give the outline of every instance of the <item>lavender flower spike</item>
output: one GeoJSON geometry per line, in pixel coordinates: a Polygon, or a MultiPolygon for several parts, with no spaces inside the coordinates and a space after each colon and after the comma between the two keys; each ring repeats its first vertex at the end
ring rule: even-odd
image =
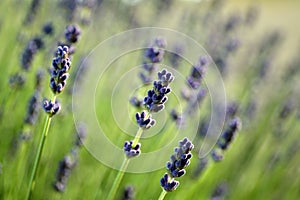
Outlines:
{"type": "Polygon", "coordinates": [[[138,125],[143,129],[148,129],[155,125],[155,120],[151,118],[153,117],[149,114],[149,115],[146,119],[146,112],[144,111],[140,113],[136,113],[136,120],[138,125]]]}
{"type": "Polygon", "coordinates": [[[226,151],[228,147],[232,142],[234,138],[237,133],[241,128],[241,123],[240,119],[236,117],[230,121],[228,126],[226,130],[222,133],[219,139],[218,139],[216,148],[212,150],[211,155],[214,161],[221,161],[224,157],[224,151],[226,151]]]}
{"type": "Polygon", "coordinates": [[[126,141],[124,145],[124,148],[123,149],[125,153],[128,158],[135,157],[139,156],[141,152],[140,150],[141,144],[139,143],[136,144],[134,148],[132,145],[133,145],[133,141],[126,141]]]}
{"type": "Polygon", "coordinates": [[[162,82],[160,83],[164,86],[168,86],[174,79],[174,76],[171,74],[173,73],[171,73],[164,69],[165,70],[163,70],[160,72],[158,72],[158,79],[162,82]]]}
{"type": "Polygon", "coordinates": [[[153,89],[149,90],[147,95],[144,99],[144,104],[146,107],[150,112],[158,112],[164,109],[164,104],[168,99],[166,95],[171,92],[171,87],[170,89],[169,84],[174,80],[174,76],[169,72],[166,70],[164,69],[160,72],[158,72],[158,81],[154,81],[153,85],[153,89]]]}
{"type": "Polygon", "coordinates": [[[44,100],[43,104],[43,108],[46,113],[51,117],[59,112],[61,108],[60,104],[56,101],[54,102],[46,100],[44,100]]]}
{"type": "Polygon", "coordinates": [[[194,147],[194,145],[186,138],[183,139],[183,140],[179,142],[179,147],[174,148],[174,154],[170,157],[170,161],[168,161],[166,165],[167,171],[167,172],[164,176],[160,181],[161,185],[165,191],[169,192],[174,190],[178,187],[179,183],[178,181],[174,180],[174,178],[183,176],[186,172],[184,168],[185,168],[190,164],[190,160],[192,156],[191,151],[194,147]]]}

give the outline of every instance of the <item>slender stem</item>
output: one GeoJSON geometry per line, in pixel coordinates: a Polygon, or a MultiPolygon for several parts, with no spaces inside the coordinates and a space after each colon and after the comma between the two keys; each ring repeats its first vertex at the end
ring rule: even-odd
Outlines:
{"type": "Polygon", "coordinates": [[[56,95],[54,95],[52,99],[52,102],[55,103],[56,99],[56,95]]]}
{"type": "Polygon", "coordinates": [[[139,141],[142,135],[143,131],[143,129],[139,127],[139,128],[133,141],[132,146],[133,147],[135,147],[139,141]]]}
{"type": "Polygon", "coordinates": [[[40,161],[44,146],[45,141],[48,134],[49,129],[52,117],[48,116],[47,117],[44,126],[44,127],[41,138],[39,144],[33,167],[33,169],[31,175],[28,189],[27,193],[26,198],[28,200],[30,199],[35,186],[35,184],[38,166],[40,161]]]}
{"type": "MultiPolygon", "coordinates": [[[[126,156],[125,158],[121,167],[121,168],[118,173],[116,178],[115,179],[112,187],[109,192],[107,200],[112,200],[114,197],[122,179],[129,163],[129,160],[126,156]]],[[[135,147],[139,141],[142,135],[143,131],[143,130],[140,126],[137,132],[133,141],[132,147],[135,147]]],[[[147,115],[146,118],[148,115],[147,113],[147,115]]]]}
{"type": "Polygon", "coordinates": [[[107,200],[112,200],[114,197],[119,186],[124,175],[125,171],[126,170],[129,163],[129,159],[125,157],[125,158],[122,164],[121,168],[118,173],[117,176],[114,181],[112,188],[111,188],[107,198],[107,200]]]}
{"type": "Polygon", "coordinates": [[[168,193],[164,190],[163,189],[158,199],[159,200],[163,200],[165,196],[165,195],[168,193]]]}

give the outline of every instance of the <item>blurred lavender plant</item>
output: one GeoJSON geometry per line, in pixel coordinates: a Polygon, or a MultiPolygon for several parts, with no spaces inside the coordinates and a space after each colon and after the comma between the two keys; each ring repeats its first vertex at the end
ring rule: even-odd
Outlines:
{"type": "Polygon", "coordinates": [[[243,28],[243,18],[239,13],[235,12],[231,13],[228,17],[224,17],[219,15],[213,15],[211,11],[206,22],[210,22],[214,21],[214,24],[218,24],[207,29],[208,38],[206,44],[208,51],[212,55],[212,59],[215,63],[222,75],[225,75],[227,69],[230,56],[234,54],[238,50],[241,45],[240,39],[236,33],[243,28]]]}
{"type": "Polygon", "coordinates": [[[276,55],[276,51],[278,50],[279,45],[282,40],[282,34],[280,30],[273,30],[263,35],[259,42],[259,45],[255,44],[256,45],[252,47],[247,54],[247,57],[250,57],[251,54],[255,59],[253,59],[252,63],[249,63],[250,65],[255,67],[250,68],[252,69],[254,74],[254,75],[258,78],[254,79],[254,83],[252,87],[256,86],[262,80],[268,75],[269,71],[273,64],[274,59],[276,55]]]}
{"type": "MultiPolygon", "coordinates": [[[[284,82],[290,82],[295,79],[297,78],[295,77],[299,74],[300,68],[300,59],[298,55],[299,55],[300,51],[300,47],[299,46],[296,52],[296,55],[288,65],[287,70],[285,70],[283,76],[282,74],[282,78],[284,82]]],[[[293,84],[292,82],[291,84],[293,84]]]]}
{"type": "Polygon", "coordinates": [[[204,76],[206,72],[206,68],[209,62],[207,57],[205,56],[201,56],[197,64],[195,64],[192,68],[190,75],[188,76],[187,81],[189,85],[192,89],[198,89],[200,86],[203,80],[204,76]]]}
{"type": "Polygon", "coordinates": [[[217,142],[217,146],[212,150],[211,155],[214,161],[220,161],[223,159],[224,155],[224,150],[225,152],[234,139],[237,133],[241,128],[241,122],[239,118],[233,118],[229,123],[227,128],[221,135],[217,142]]]}
{"type": "Polygon", "coordinates": [[[58,1],[58,7],[64,10],[65,15],[65,19],[70,22],[75,21],[80,22],[81,25],[86,25],[90,24],[91,20],[91,18],[92,8],[96,6],[96,1],[94,0],[74,1],[75,0],[60,0],[62,1],[58,1]]]}
{"type": "Polygon", "coordinates": [[[58,5],[60,9],[61,8],[65,10],[64,14],[65,12],[65,17],[68,21],[72,21],[75,15],[76,10],[77,6],[77,1],[71,0],[61,0],[58,5]]]}
{"type": "Polygon", "coordinates": [[[132,186],[126,186],[124,190],[123,196],[122,196],[121,200],[134,200],[135,198],[134,187],[132,186]]]}
{"type": "Polygon", "coordinates": [[[30,68],[34,57],[38,50],[42,49],[44,46],[44,42],[41,37],[34,37],[28,42],[26,47],[23,52],[21,56],[21,67],[26,71],[28,71],[30,68]]]}
{"type": "MultiPolygon", "coordinates": [[[[97,5],[97,1],[95,0],[86,0],[84,1],[78,1],[78,5],[77,9],[76,16],[75,15],[77,21],[79,21],[82,26],[85,25],[89,25],[91,23],[92,19],[93,10],[94,11],[96,10],[94,9],[97,5]]],[[[101,3],[102,2],[98,2],[100,5],[101,3]]]]}
{"type": "Polygon", "coordinates": [[[245,24],[251,26],[257,21],[259,14],[259,8],[256,6],[250,6],[247,11],[246,14],[244,22],[245,24]]]}
{"type": "Polygon", "coordinates": [[[181,45],[177,44],[174,48],[174,49],[170,56],[169,57],[170,62],[172,65],[172,67],[177,68],[178,68],[180,63],[181,57],[180,55],[182,55],[184,50],[183,51],[183,47],[181,45]]]}
{"type": "Polygon", "coordinates": [[[206,91],[207,90],[202,87],[202,83],[206,72],[207,66],[208,66],[210,62],[208,57],[206,56],[201,56],[196,64],[192,66],[191,72],[190,73],[187,78],[187,82],[186,82],[188,87],[184,87],[181,91],[181,97],[187,102],[187,106],[183,112],[183,113],[179,114],[179,113],[176,115],[180,116],[180,123],[176,122],[179,126],[183,124],[186,117],[191,115],[196,109],[196,108],[203,100],[206,95],[206,91]]]}
{"type": "Polygon", "coordinates": [[[209,126],[209,118],[207,117],[203,118],[199,123],[199,124],[197,132],[199,137],[204,138],[207,134],[207,133],[209,126]]]}
{"type": "Polygon", "coordinates": [[[233,119],[236,115],[238,113],[239,105],[237,102],[233,101],[231,102],[229,102],[226,108],[226,114],[225,121],[228,121],[229,119],[233,119]]]}
{"type": "Polygon", "coordinates": [[[27,103],[27,110],[24,117],[22,127],[21,129],[15,137],[12,142],[12,154],[14,154],[17,152],[20,142],[21,141],[25,141],[30,139],[32,135],[32,131],[34,126],[38,120],[39,112],[41,109],[40,105],[41,103],[41,90],[42,82],[44,77],[44,73],[41,69],[37,71],[35,80],[34,91],[33,95],[30,97],[27,103]]]}
{"type": "MultiPolygon", "coordinates": [[[[52,35],[54,31],[53,26],[51,22],[47,22],[42,28],[42,34],[39,35],[41,36],[35,36],[29,40],[25,48],[21,54],[20,62],[20,66],[22,71],[17,72],[13,74],[9,77],[9,84],[12,88],[17,89],[22,87],[25,83],[26,79],[26,74],[23,72],[27,72],[26,73],[32,68],[32,64],[37,53],[44,48],[45,44],[44,37],[46,35],[52,35]]],[[[33,3],[36,1],[34,0],[31,2],[33,3]]]]}
{"type": "Polygon", "coordinates": [[[174,179],[183,176],[186,172],[184,168],[185,168],[190,164],[190,160],[192,156],[191,152],[194,147],[194,146],[191,141],[190,141],[186,138],[183,139],[183,140],[179,142],[179,147],[174,148],[174,154],[170,156],[170,161],[168,161],[166,165],[167,173],[166,172],[162,179],[161,177],[160,183],[163,189],[163,190],[158,200],[162,200],[168,191],[169,192],[174,191],[179,186],[179,182],[174,179]]]}
{"type": "Polygon", "coordinates": [[[49,35],[49,36],[54,34],[54,28],[52,22],[48,22],[44,24],[42,28],[42,30],[45,35],[49,35]]]}
{"type": "Polygon", "coordinates": [[[66,40],[70,43],[76,43],[78,41],[81,34],[81,32],[80,28],[76,25],[68,25],[66,28],[65,32],[65,36],[66,40]]]}
{"type": "Polygon", "coordinates": [[[220,183],[214,190],[212,194],[210,199],[213,200],[221,200],[225,199],[225,196],[228,190],[228,187],[226,183],[220,183]]]}
{"type": "Polygon", "coordinates": [[[172,109],[170,113],[171,119],[173,119],[179,127],[183,125],[184,124],[184,120],[189,116],[195,111],[197,106],[201,103],[206,95],[207,90],[202,87],[202,83],[206,72],[207,67],[210,63],[209,58],[206,56],[200,56],[199,60],[198,61],[195,65],[193,65],[190,73],[187,78],[187,87],[182,88],[181,93],[181,97],[187,102],[187,106],[183,112],[184,113],[179,113],[176,109],[172,109]]]}
{"type": "Polygon", "coordinates": [[[73,146],[70,151],[70,153],[66,154],[63,159],[59,162],[57,171],[56,175],[56,179],[53,185],[56,191],[60,192],[64,192],[66,188],[67,181],[71,173],[71,172],[75,167],[78,162],[79,158],[78,153],[87,134],[87,130],[85,125],[82,123],[80,123],[76,132],[76,138],[73,146]]]}
{"type": "Polygon", "coordinates": [[[41,1],[39,0],[32,0],[30,6],[30,7],[25,18],[24,23],[26,24],[30,24],[33,20],[36,14],[41,3],[41,1]]]}
{"type": "Polygon", "coordinates": [[[56,178],[56,182],[54,184],[55,189],[59,192],[63,192],[65,189],[67,180],[70,175],[71,171],[75,166],[77,162],[77,152],[72,152],[72,154],[71,155],[67,155],[59,162],[59,166],[57,172],[56,178]]]}
{"type": "Polygon", "coordinates": [[[156,38],[155,38],[153,42],[145,51],[143,65],[143,70],[140,74],[140,78],[144,84],[148,84],[152,81],[152,77],[153,73],[157,70],[157,63],[160,63],[163,59],[164,53],[165,53],[164,49],[166,48],[167,43],[165,39],[160,37],[156,38]]]}
{"type": "Polygon", "coordinates": [[[36,74],[35,86],[35,90],[34,93],[30,99],[29,99],[27,108],[27,112],[24,119],[24,123],[30,125],[34,125],[36,122],[40,108],[41,98],[40,92],[41,92],[42,85],[42,81],[44,77],[44,71],[40,70],[38,70],[36,74]]]}
{"type": "Polygon", "coordinates": [[[9,77],[9,81],[8,82],[11,88],[16,89],[22,88],[26,81],[26,78],[24,74],[20,72],[18,72],[14,74],[9,77]]]}
{"type": "Polygon", "coordinates": [[[32,125],[34,125],[36,122],[39,109],[40,101],[40,93],[36,91],[30,99],[28,103],[27,112],[24,121],[24,123],[32,125]]]}
{"type": "Polygon", "coordinates": [[[174,109],[172,109],[170,113],[170,116],[173,121],[175,121],[178,126],[180,126],[182,122],[182,115],[174,109]]]}

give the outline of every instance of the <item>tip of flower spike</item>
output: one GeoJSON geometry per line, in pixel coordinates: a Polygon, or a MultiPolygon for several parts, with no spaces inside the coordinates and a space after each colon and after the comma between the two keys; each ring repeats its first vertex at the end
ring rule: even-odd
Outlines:
{"type": "Polygon", "coordinates": [[[170,178],[168,174],[167,173],[161,178],[160,183],[161,185],[165,191],[170,192],[176,190],[176,189],[179,185],[179,182],[175,180],[170,178]]]}
{"type": "Polygon", "coordinates": [[[221,161],[222,159],[223,161],[224,156],[222,152],[219,150],[214,149],[213,151],[212,149],[211,155],[213,160],[217,162],[221,161]]]}
{"type": "Polygon", "coordinates": [[[165,69],[163,69],[163,70],[157,73],[158,77],[158,79],[162,84],[164,86],[168,86],[174,79],[174,77],[171,72],[169,72],[165,69]]]}
{"type": "Polygon", "coordinates": [[[46,113],[51,117],[59,112],[61,108],[60,104],[56,101],[54,102],[46,100],[44,100],[43,103],[43,108],[46,113]]]}
{"type": "Polygon", "coordinates": [[[201,56],[199,60],[199,62],[202,66],[205,65],[209,64],[209,58],[206,56],[201,56]]]}
{"type": "Polygon", "coordinates": [[[144,129],[148,129],[155,125],[156,122],[153,118],[152,120],[152,115],[150,114],[149,113],[147,117],[146,115],[146,111],[142,111],[141,113],[136,113],[136,121],[140,128],[144,129]]]}
{"type": "Polygon", "coordinates": [[[165,48],[167,45],[167,41],[162,37],[158,37],[154,39],[156,40],[154,41],[157,46],[161,48],[165,48]]]}
{"type": "Polygon", "coordinates": [[[65,30],[65,38],[66,38],[68,42],[72,43],[76,43],[78,41],[81,34],[81,31],[78,25],[68,25],[65,30]]]}
{"type": "Polygon", "coordinates": [[[242,127],[242,123],[240,119],[237,117],[236,117],[230,121],[229,126],[231,128],[237,131],[240,131],[242,127]]]}
{"type": "Polygon", "coordinates": [[[139,143],[137,143],[135,147],[132,146],[133,142],[134,141],[125,141],[124,148],[123,148],[125,155],[129,158],[135,157],[139,156],[141,152],[140,150],[141,144],[139,143]]]}

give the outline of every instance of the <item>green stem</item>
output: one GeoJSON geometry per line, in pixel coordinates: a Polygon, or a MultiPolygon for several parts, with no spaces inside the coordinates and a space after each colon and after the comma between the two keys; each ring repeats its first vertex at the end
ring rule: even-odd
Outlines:
{"type": "Polygon", "coordinates": [[[126,170],[129,163],[129,159],[125,157],[125,158],[119,171],[116,178],[115,178],[112,188],[111,188],[107,198],[107,200],[112,200],[114,197],[119,186],[124,175],[125,171],[126,170]]]}
{"type": "Polygon", "coordinates": [[[143,131],[143,129],[139,127],[139,128],[133,141],[132,147],[135,147],[139,141],[142,135],[143,131]]]}
{"type": "MultiPolygon", "coordinates": [[[[121,168],[118,173],[116,178],[115,179],[112,187],[109,192],[107,200],[112,200],[114,197],[122,179],[129,163],[129,160],[126,156],[125,158],[121,167],[121,168]]],[[[139,141],[142,135],[143,131],[143,130],[140,126],[137,132],[133,141],[132,147],[135,147],[139,141]]],[[[148,114],[147,115],[148,117],[148,114]]]]}
{"type": "Polygon", "coordinates": [[[159,200],[163,200],[165,196],[165,195],[168,193],[164,190],[163,189],[158,199],[159,200]]]}
{"type": "Polygon", "coordinates": [[[28,200],[30,199],[35,186],[35,184],[38,166],[40,161],[44,146],[45,141],[48,134],[49,129],[52,117],[48,116],[47,117],[44,126],[44,127],[41,138],[39,144],[33,167],[33,169],[31,175],[28,189],[27,193],[26,198],[28,200]]]}

